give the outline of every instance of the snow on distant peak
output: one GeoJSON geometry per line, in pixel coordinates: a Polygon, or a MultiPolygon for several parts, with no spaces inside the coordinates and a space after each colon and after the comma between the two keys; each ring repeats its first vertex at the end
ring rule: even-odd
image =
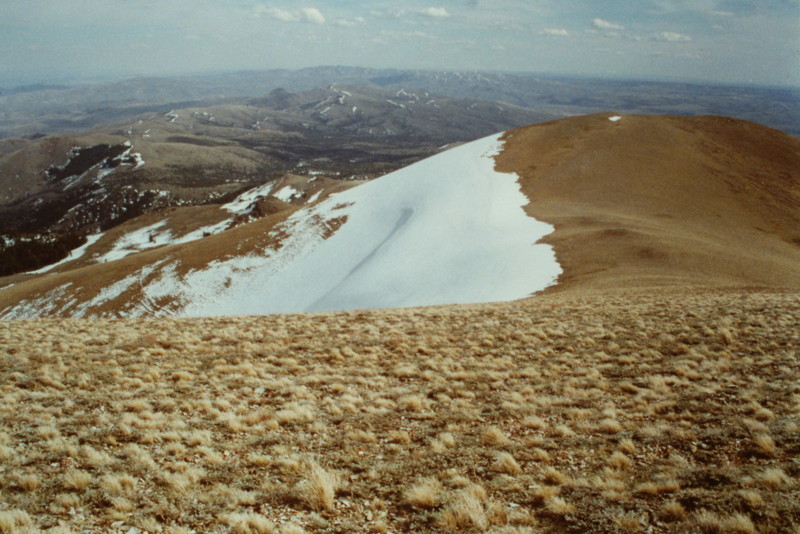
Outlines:
{"type": "Polygon", "coordinates": [[[170,294],[185,305],[179,314],[193,316],[303,312],[515,300],[541,290],[554,283],[561,270],[549,245],[536,243],[553,228],[526,215],[522,208],[528,202],[518,186],[516,175],[495,172],[493,158],[503,145],[498,134],[448,151],[365,184],[331,196],[290,216],[274,233],[286,236],[279,249],[218,261],[179,277],[161,276],[157,288],[143,287],[144,293],[170,294]]]}

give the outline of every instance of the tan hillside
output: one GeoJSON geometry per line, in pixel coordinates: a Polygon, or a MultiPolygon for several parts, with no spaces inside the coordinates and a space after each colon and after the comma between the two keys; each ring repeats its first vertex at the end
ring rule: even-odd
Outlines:
{"type": "Polygon", "coordinates": [[[565,273],[554,290],[684,284],[779,286],[800,287],[800,139],[756,124],[718,117],[625,116],[613,123],[608,113],[568,119],[512,131],[507,136],[507,147],[498,158],[498,170],[519,172],[524,191],[531,200],[528,213],[555,226],[557,230],[544,240],[553,245],[565,273]]]}

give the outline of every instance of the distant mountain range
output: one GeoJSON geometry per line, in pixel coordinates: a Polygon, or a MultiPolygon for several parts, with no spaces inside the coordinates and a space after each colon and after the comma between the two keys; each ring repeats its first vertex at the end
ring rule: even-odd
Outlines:
{"type": "Polygon", "coordinates": [[[166,112],[173,108],[240,102],[244,99],[259,97],[280,88],[290,91],[303,91],[333,84],[350,85],[369,85],[390,90],[411,89],[456,98],[497,101],[560,116],[567,116],[611,110],[630,113],[701,115],[724,115],[762,123],[796,135],[800,133],[800,90],[783,88],[720,86],[691,84],[546,77],[519,73],[459,72],[379,69],[350,67],[318,67],[298,70],[251,71],[214,75],[161,78],[139,78],[112,83],[65,87],[34,86],[3,91],[0,97],[0,138],[83,130],[97,125],[129,120],[145,112],[166,112]]]}

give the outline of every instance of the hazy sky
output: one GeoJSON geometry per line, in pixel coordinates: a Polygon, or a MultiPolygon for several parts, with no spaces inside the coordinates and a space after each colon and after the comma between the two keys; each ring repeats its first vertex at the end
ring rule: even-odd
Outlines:
{"type": "Polygon", "coordinates": [[[708,80],[726,82],[800,86],[800,0],[400,0],[304,0],[300,2],[243,0],[0,0],[0,84],[145,75],[160,75],[248,69],[291,68],[324,65],[466,70],[502,70],[651,79],[708,80]]]}

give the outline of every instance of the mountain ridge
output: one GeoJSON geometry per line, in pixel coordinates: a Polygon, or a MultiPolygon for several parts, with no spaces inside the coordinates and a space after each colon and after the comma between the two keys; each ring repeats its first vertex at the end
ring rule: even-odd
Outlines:
{"type": "MultiPolygon", "coordinates": [[[[502,173],[515,173],[529,202],[524,210],[536,219],[553,225],[556,230],[542,241],[551,245],[564,272],[547,292],[613,291],[634,287],[672,287],[676,286],[800,288],[800,241],[796,235],[800,213],[800,139],[753,123],[718,117],[697,118],[623,115],[606,113],[561,120],[514,130],[504,135],[504,148],[496,158],[496,169],[502,173]]],[[[87,266],[96,286],[78,300],[89,303],[122,279],[125,287],[157,285],[163,293],[149,305],[149,313],[168,313],[175,295],[157,281],[203,271],[227,258],[248,258],[249,265],[267,250],[278,250],[283,239],[297,236],[286,222],[294,217],[313,217],[313,206],[298,206],[215,235],[173,247],[157,248],[109,262],[117,274],[111,275],[99,264],[87,266]],[[169,271],[176,257],[186,262],[178,271],[169,271]]],[[[66,304],[82,291],[69,270],[54,273],[18,283],[0,292],[0,307],[8,318],[23,300],[33,304],[18,311],[47,307],[50,296],[66,304]]],[[[340,217],[322,217],[313,227],[323,229],[323,239],[309,249],[334,241],[328,238],[347,226],[347,201],[342,201],[340,217]]],[[[237,279],[236,269],[195,286],[223,287],[237,279]]],[[[124,311],[105,302],[95,312],[113,316],[124,311]]],[[[309,279],[327,275],[324,261],[308,272],[309,279]]],[[[291,294],[298,282],[280,290],[291,294]]],[[[157,214],[150,214],[149,224],[159,221],[157,214]]],[[[436,265],[436,253],[424,260],[436,265]]],[[[405,307],[429,302],[402,302],[405,307]]],[[[368,186],[381,189],[380,179],[368,186]]],[[[257,308],[248,308],[245,313],[259,313],[257,308]]],[[[235,306],[224,312],[237,314],[235,306]]]]}
{"type": "Polygon", "coordinates": [[[127,120],[144,113],[167,113],[171,108],[236,103],[249,98],[255,98],[281,87],[290,91],[302,91],[332,84],[366,84],[395,90],[402,89],[425,90],[450,97],[498,101],[563,116],[601,112],[608,109],[617,109],[622,112],[647,114],[726,115],[767,124],[800,135],[800,94],[797,89],[750,86],[742,87],[669,82],[552,77],[531,73],[517,73],[380,69],[323,66],[294,70],[247,71],[223,74],[159,78],[137,78],[115,82],[0,96],[0,110],[6,110],[6,121],[0,116],[0,137],[20,136],[67,131],[127,120]]]}
{"type": "MultiPolygon", "coordinates": [[[[298,104],[292,107],[264,98],[240,104],[181,109],[143,116],[132,122],[100,128],[82,134],[50,136],[18,143],[6,140],[0,153],[0,227],[8,239],[31,240],[45,250],[53,235],[72,242],[72,236],[105,231],[133,217],[158,209],[223,202],[233,195],[295,174],[344,181],[369,179],[403,167],[455,143],[472,140],[508,128],[553,117],[544,113],[488,102],[448,98],[426,92],[397,91],[361,86],[332,86],[299,92],[277,92],[298,104]]],[[[41,267],[63,249],[63,243],[54,242],[50,254],[22,262],[28,270],[41,267]]],[[[17,250],[0,255],[8,263],[17,260],[17,250]]]]}

